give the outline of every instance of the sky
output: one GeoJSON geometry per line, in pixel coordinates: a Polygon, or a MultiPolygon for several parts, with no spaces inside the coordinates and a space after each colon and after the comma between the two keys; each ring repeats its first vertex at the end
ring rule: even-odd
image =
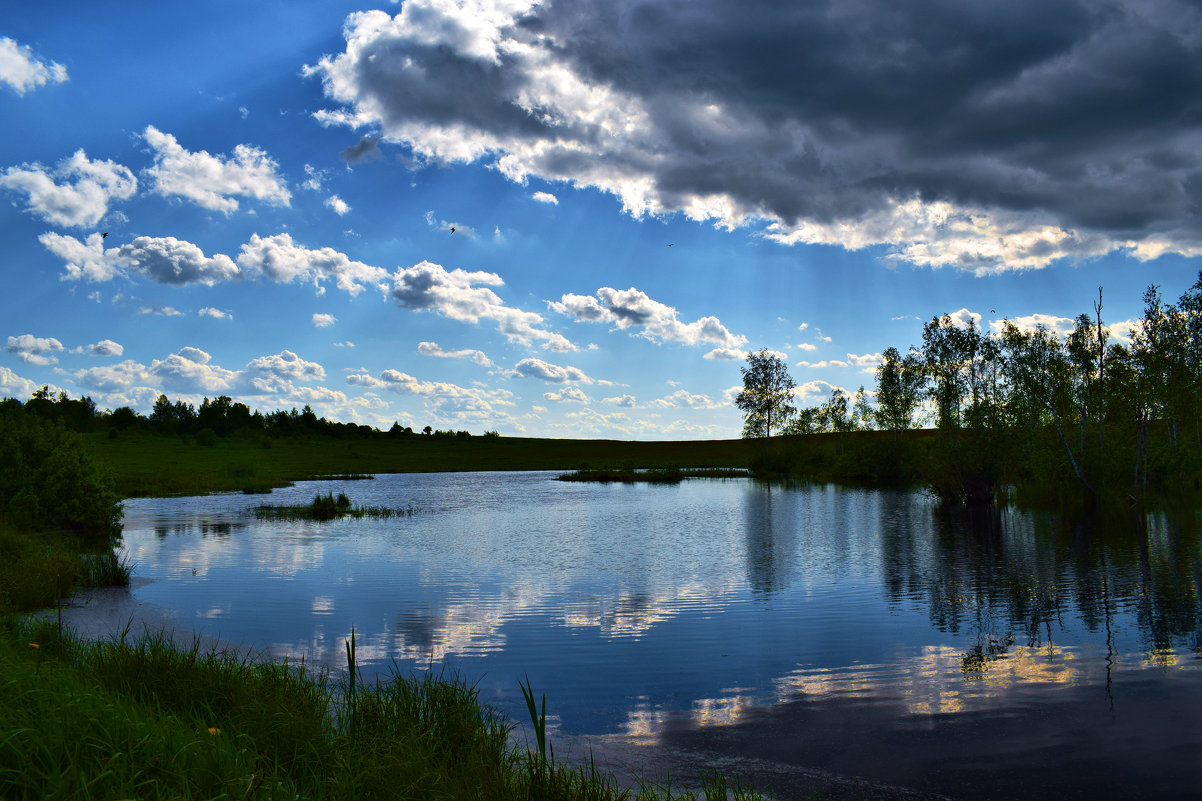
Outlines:
{"type": "Polygon", "coordinates": [[[921,345],[922,323],[945,313],[995,331],[1003,319],[1065,330],[1103,294],[1103,316],[1120,341],[1142,313],[1142,293],[1152,283],[1173,300],[1197,280],[1202,264],[1202,9],[1174,0],[815,2],[680,0],[412,0],[366,3],[265,0],[258,3],[8,3],[0,18],[0,330],[0,396],[27,398],[39,386],[146,413],[160,393],[194,403],[223,394],[263,411],[305,407],[333,420],[531,436],[658,440],[738,437],[742,419],[733,402],[746,352],[766,348],[786,358],[802,406],[822,403],[834,387],[872,389],[881,351],[921,345]]]}

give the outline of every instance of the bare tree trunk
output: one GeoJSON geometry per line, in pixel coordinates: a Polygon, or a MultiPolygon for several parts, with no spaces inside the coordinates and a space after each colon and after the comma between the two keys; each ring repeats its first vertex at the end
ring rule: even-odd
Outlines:
{"type": "Polygon", "coordinates": [[[1102,287],[1099,285],[1099,294],[1095,309],[1097,317],[1097,337],[1099,350],[1098,359],[1098,434],[1099,458],[1103,449],[1103,407],[1104,365],[1105,347],[1101,317],[1102,301],[1102,287]]]}

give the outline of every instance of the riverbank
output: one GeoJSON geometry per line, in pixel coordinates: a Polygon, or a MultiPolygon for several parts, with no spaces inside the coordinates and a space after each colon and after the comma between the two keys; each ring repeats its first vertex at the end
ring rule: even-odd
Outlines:
{"type": "MultiPolygon", "coordinates": [[[[728,786],[734,788],[739,780],[750,787],[767,788],[762,796],[746,787],[733,795],[734,799],[787,801],[938,801],[947,798],[865,779],[716,751],[680,749],[621,735],[599,736],[552,736],[551,741],[557,763],[565,771],[597,771],[587,791],[581,786],[578,794],[488,796],[518,798],[537,797],[606,799],[636,801],[728,798],[717,793],[714,775],[729,777],[728,786]],[[711,782],[709,795],[704,789],[706,782],[711,782]]],[[[237,644],[177,628],[173,615],[166,609],[138,600],[135,593],[146,581],[135,579],[130,588],[102,588],[78,594],[59,610],[44,610],[29,617],[42,627],[29,630],[32,637],[54,636],[60,623],[77,647],[82,643],[111,642],[124,636],[130,644],[166,641],[180,654],[196,648],[198,654],[215,653],[228,656],[233,664],[264,664],[272,661],[265,652],[247,644],[237,644]]],[[[529,753],[527,746],[533,742],[528,723],[512,728],[507,743],[519,766],[529,753]]],[[[207,734],[209,720],[191,724],[197,734],[192,747],[203,750],[211,747],[213,735],[207,734]]],[[[16,642],[16,649],[35,661],[56,647],[43,640],[36,651],[29,651],[28,642],[16,642]]],[[[222,736],[238,736],[230,726],[220,727],[222,736]]],[[[416,792],[399,797],[437,797],[416,792]]],[[[11,667],[0,657],[0,665],[7,675],[11,667]]],[[[87,665],[76,665],[80,673],[87,673],[87,665]]],[[[105,771],[83,774],[94,779],[105,771]]],[[[300,797],[339,797],[334,794],[307,796],[300,797]]],[[[0,755],[0,771],[5,761],[0,755]]]]}

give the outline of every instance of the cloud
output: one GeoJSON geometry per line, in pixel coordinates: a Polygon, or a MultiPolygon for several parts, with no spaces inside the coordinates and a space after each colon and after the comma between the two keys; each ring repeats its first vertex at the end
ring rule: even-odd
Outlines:
{"type": "Polygon", "coordinates": [[[124,350],[123,346],[113,340],[103,339],[96,343],[72,350],[73,353],[86,353],[91,356],[100,357],[118,357],[124,354],[124,350]]]}
{"type": "Polygon", "coordinates": [[[331,209],[340,216],[347,214],[352,208],[336,194],[331,196],[325,201],[325,205],[331,209]]]}
{"type": "Polygon", "coordinates": [[[314,313],[311,319],[313,327],[323,328],[332,326],[337,322],[337,318],[331,314],[319,313],[314,313]]]}
{"type": "Polygon", "coordinates": [[[171,317],[182,316],[182,312],[170,306],[158,305],[143,306],[139,308],[139,313],[145,315],[155,315],[171,317]]]}
{"type": "Polygon", "coordinates": [[[818,346],[811,343],[799,343],[796,347],[801,350],[809,352],[817,350],[818,346]]]}
{"type": "Polygon", "coordinates": [[[154,151],[154,165],[145,172],[153,182],[153,190],[164,197],[178,196],[185,198],[204,208],[229,214],[240,206],[235,196],[252,197],[276,205],[289,206],[291,196],[283,180],[277,173],[278,164],[261,149],[245,144],[236,145],[232,158],[210,155],[207,151],[189,152],[179,145],[175,137],[148,125],[142,136],[154,151]]]}
{"type": "Polygon", "coordinates": [[[382,285],[388,273],[381,268],[353,260],[344,254],[327,247],[314,250],[296,244],[288,233],[266,237],[252,234],[250,240],[242,246],[236,263],[245,270],[261,274],[271,280],[286,283],[297,279],[311,282],[320,289],[322,280],[335,279],[338,288],[354,296],[361,292],[365,284],[382,285]]]}
{"type": "Polygon", "coordinates": [[[84,150],[80,149],[71,157],[59,162],[53,171],[37,163],[7,168],[0,178],[0,187],[22,192],[28,196],[28,210],[42,219],[56,225],[78,227],[93,226],[105,215],[112,200],[124,200],[133,196],[137,188],[137,180],[129,168],[111,161],[89,160],[84,150]]]}
{"type": "Polygon", "coordinates": [[[882,363],[884,358],[882,353],[878,352],[877,353],[858,355],[850,353],[847,354],[847,361],[851,366],[870,367],[874,367],[882,363]]]}
{"type": "Polygon", "coordinates": [[[1040,325],[1062,336],[1071,332],[1075,326],[1075,319],[1039,313],[1029,314],[1011,319],[990,321],[989,326],[990,331],[999,335],[1003,329],[1005,322],[1010,322],[1023,331],[1029,332],[1035,330],[1040,325]]]}
{"type": "Polygon", "coordinates": [[[830,367],[848,367],[849,363],[841,360],[824,360],[817,362],[801,361],[797,363],[797,366],[813,369],[822,369],[830,367]]]}
{"type": "Polygon", "coordinates": [[[151,237],[141,236],[117,249],[116,261],[125,266],[131,271],[157,283],[175,286],[194,284],[212,285],[218,282],[239,278],[241,274],[237,265],[227,256],[221,253],[207,258],[199,247],[189,242],[170,237],[151,237]]]}
{"type": "Polygon", "coordinates": [[[284,350],[279,354],[255,358],[246,365],[246,371],[250,376],[273,377],[307,381],[311,381],[324,379],[326,374],[323,367],[318,363],[306,361],[290,350],[284,350]]]}
{"type": "Polygon", "coordinates": [[[625,394],[615,397],[605,398],[601,401],[604,403],[610,403],[622,408],[634,408],[636,405],[636,401],[635,397],[629,394],[625,394]]]}
{"type": "Polygon", "coordinates": [[[59,359],[51,354],[64,350],[60,341],[52,337],[44,338],[36,337],[30,334],[25,334],[18,336],[8,336],[6,351],[15,354],[25,363],[42,366],[56,364],[59,359]]]}
{"type": "Polygon", "coordinates": [[[547,350],[560,352],[577,350],[575,346],[563,335],[543,329],[543,319],[539,314],[508,307],[489,286],[501,286],[504,282],[496,273],[468,272],[458,268],[448,271],[439,265],[426,260],[412,267],[398,270],[393,275],[392,297],[400,307],[415,310],[431,310],[457,321],[476,324],[483,319],[494,320],[498,329],[509,341],[527,345],[537,341],[547,350]]]}
{"type": "MultiPolygon", "coordinates": [[[[654,300],[633,286],[625,291],[602,286],[594,296],[564,294],[559,302],[549,301],[548,307],[577,321],[610,323],[619,329],[640,329],[638,334],[652,341],[671,341],[689,345],[708,343],[727,349],[740,349],[748,342],[745,336],[732,334],[715,316],[703,317],[691,323],[681,323],[676,309],[654,300]]],[[[709,358],[729,358],[721,350],[709,358]]]]}
{"type": "Polygon", "coordinates": [[[554,205],[558,205],[558,200],[555,195],[544,191],[536,191],[531,196],[532,199],[538,202],[554,205]]]}
{"type": "Polygon", "coordinates": [[[108,394],[115,393],[127,398],[131,391],[148,383],[152,378],[144,365],[130,360],[126,360],[117,364],[94,367],[76,371],[70,374],[78,384],[86,389],[108,394]]]}
{"type": "Polygon", "coordinates": [[[368,135],[362,137],[359,142],[340,151],[339,157],[349,165],[382,159],[383,155],[378,147],[379,135],[368,135]]]}
{"type": "Polygon", "coordinates": [[[422,355],[441,358],[452,358],[456,359],[467,358],[481,366],[489,367],[493,364],[482,351],[473,349],[464,349],[453,351],[445,351],[438,343],[422,341],[418,345],[418,353],[422,355]]]}
{"type": "MultiPolygon", "coordinates": [[[[0,366],[0,398],[11,398],[25,399],[30,398],[34,392],[38,391],[43,385],[24,378],[15,373],[10,369],[4,366],[0,366]]],[[[57,393],[61,389],[53,385],[48,385],[51,392],[57,393]]]]}
{"type": "Polygon", "coordinates": [[[594,382],[582,371],[575,367],[569,366],[558,366],[536,358],[526,358],[521,360],[514,366],[513,373],[516,377],[533,378],[540,379],[549,383],[577,382],[589,384],[594,382]]]}
{"type": "Polygon", "coordinates": [[[221,319],[228,320],[232,319],[232,313],[218,309],[214,307],[205,307],[198,310],[198,316],[207,317],[215,319],[221,319]]]}
{"type": "Polygon", "coordinates": [[[1202,79],[1202,11],[1189,3],[1110,0],[1101,7],[1062,4],[1053,14],[1040,4],[914,2],[866,12],[860,5],[696,2],[563,4],[518,0],[407,0],[394,17],[383,11],[354,12],[345,20],[345,48],[304,69],[320,79],[331,106],[315,115],[324,124],[371,128],[423,159],[443,163],[484,162],[518,183],[532,177],[609,192],[632,216],[678,214],[724,227],[755,225],[781,243],[830,243],[853,249],[881,246],[899,261],[982,272],[1042,267],[1060,258],[1085,259],[1118,249],[1140,258],[1202,249],[1196,86],[1202,79]]]}
{"type": "Polygon", "coordinates": [[[163,387],[180,392],[220,393],[230,391],[239,375],[234,371],[212,364],[210,355],[205,351],[192,347],[185,347],[161,360],[153,360],[145,372],[159,381],[163,387]]]}
{"type": "Polygon", "coordinates": [[[958,327],[967,327],[970,323],[975,326],[979,323],[982,318],[981,314],[971,311],[966,308],[962,308],[949,315],[954,325],[958,327]]]}
{"type": "Polygon", "coordinates": [[[7,37],[0,37],[0,82],[6,83],[13,91],[22,96],[28,91],[52,83],[61,83],[69,80],[66,67],[56,62],[46,62],[34,55],[30,47],[18,45],[16,41],[7,37]]]}
{"type": "Polygon", "coordinates": [[[822,380],[812,380],[798,385],[794,391],[794,395],[798,402],[805,405],[812,405],[826,401],[834,389],[841,389],[841,387],[822,380]]]}
{"type": "Polygon", "coordinates": [[[422,398],[428,412],[443,419],[452,420],[497,420],[503,416],[498,407],[513,406],[512,393],[499,389],[467,388],[445,382],[422,381],[411,375],[392,369],[385,369],[378,378],[363,370],[351,371],[346,379],[349,384],[374,389],[384,389],[400,395],[422,398]]]}
{"type": "Polygon", "coordinates": [[[742,348],[716,348],[704,354],[703,358],[709,360],[719,360],[734,361],[746,358],[746,351],[742,348]]]}
{"type": "Polygon", "coordinates": [[[93,233],[83,242],[71,236],[48,232],[39,236],[39,240],[46,248],[65,262],[65,271],[64,280],[86,280],[96,282],[108,281],[123,272],[118,256],[118,248],[105,249],[101,233],[93,233]]]}
{"type": "Polygon", "coordinates": [[[587,404],[589,400],[588,396],[581,390],[577,387],[569,386],[558,392],[549,392],[543,394],[543,399],[552,402],[573,402],[587,404]]]}
{"type": "Polygon", "coordinates": [[[715,404],[707,395],[690,393],[683,388],[665,397],[654,400],[649,405],[660,408],[687,408],[704,409],[715,408],[715,404]]]}

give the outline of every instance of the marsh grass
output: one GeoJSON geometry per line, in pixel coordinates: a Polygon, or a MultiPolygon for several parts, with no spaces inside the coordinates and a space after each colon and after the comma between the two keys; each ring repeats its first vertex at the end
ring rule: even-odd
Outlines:
{"type": "Polygon", "coordinates": [[[105,586],[128,586],[132,566],[125,557],[120,557],[111,546],[103,543],[87,548],[73,535],[35,535],[18,532],[0,525],[0,614],[17,611],[29,611],[49,607],[76,591],[105,586]]]}
{"type": "Polygon", "coordinates": [[[718,776],[707,776],[698,791],[648,783],[625,789],[590,765],[557,765],[549,748],[538,752],[510,745],[511,723],[478,701],[477,689],[447,676],[392,677],[367,685],[358,673],[355,641],[347,641],[348,671],[341,682],[297,664],[254,661],[243,655],[193,646],[178,648],[162,633],[125,634],[106,641],[87,643],[49,623],[0,618],[0,797],[17,801],[48,798],[233,799],[466,799],[596,801],[752,801],[762,796],[718,776]]]}
{"type": "Polygon", "coordinates": [[[418,510],[411,504],[403,508],[398,508],[371,506],[353,506],[347,496],[340,493],[336,498],[331,492],[325,496],[318,494],[309,505],[261,505],[254,508],[255,517],[261,519],[327,521],[343,517],[360,518],[379,518],[412,517],[418,510]]]}

